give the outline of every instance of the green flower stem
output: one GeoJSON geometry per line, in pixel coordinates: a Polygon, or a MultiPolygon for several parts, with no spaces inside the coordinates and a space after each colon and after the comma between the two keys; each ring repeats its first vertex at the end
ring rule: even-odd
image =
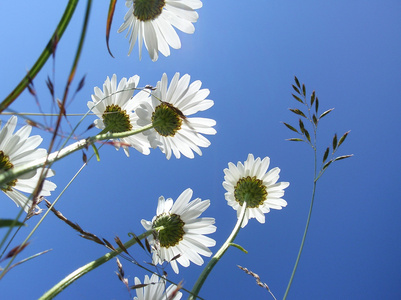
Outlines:
{"type": "Polygon", "coordinates": [[[8,182],[24,174],[42,167],[46,165],[51,164],[60,159],[72,153],[87,147],[92,144],[98,141],[127,137],[131,135],[137,134],[153,128],[152,124],[148,125],[136,130],[118,133],[111,133],[101,134],[85,139],[76,142],[66,147],[59,151],[55,151],[44,158],[38,159],[28,164],[18,167],[13,168],[8,171],[4,172],[0,174],[0,185],[6,182],[8,182]]]}
{"type": "MultiPolygon", "coordinates": [[[[75,281],[87,273],[93,270],[123,252],[124,250],[120,248],[117,248],[116,251],[112,251],[97,259],[79,268],[70,274],[54,286],[39,298],[39,300],[47,300],[52,299],[56,296],[63,290],[75,281]]],[[[146,232],[135,238],[133,238],[124,244],[124,247],[127,249],[133,245],[137,243],[137,239],[143,239],[147,237],[153,233],[155,229],[153,229],[146,232]]],[[[165,228],[161,227],[160,228],[156,228],[156,230],[161,230],[165,228]]]]}
{"type": "Polygon", "coordinates": [[[38,59],[32,67],[27,74],[15,88],[0,104],[0,112],[4,111],[22,92],[29,84],[32,79],[36,76],[48,59],[53,52],[57,43],[61,38],[71,19],[76,7],[78,3],[78,0],[70,0],[58,25],[50,40],[43,51],[38,59]]]}
{"type": "Polygon", "coordinates": [[[244,218],[246,209],[246,204],[245,200],[242,206],[241,211],[236,224],[232,232],[225,242],[209,262],[203,270],[195,284],[188,298],[192,300],[196,298],[205,281],[212,270],[217,263],[232,244],[239,231],[241,227],[240,227],[244,218]]]}

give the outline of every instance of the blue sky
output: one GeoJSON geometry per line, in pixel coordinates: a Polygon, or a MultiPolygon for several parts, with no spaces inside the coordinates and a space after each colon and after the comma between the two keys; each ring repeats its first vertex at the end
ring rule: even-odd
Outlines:
{"type": "MultiPolygon", "coordinates": [[[[94,3],[89,28],[77,74],[78,79],[86,74],[85,86],[68,109],[68,113],[85,113],[94,86],[101,86],[106,78],[116,73],[119,78],[140,75],[140,85],[155,85],[165,71],[171,79],[175,72],[191,74],[192,81],[200,80],[211,92],[208,98],[215,101],[215,106],[198,116],[216,119],[217,135],[208,137],[212,144],[192,160],[185,158],[168,160],[157,148],[147,157],[133,151],[130,158],[110,147],[102,147],[100,163],[92,160],[55,207],[86,230],[112,241],[115,235],[126,241],[128,232],[142,233],[141,219],[150,220],[155,214],[158,196],[162,195],[176,199],[188,186],[194,190],[194,197],[211,200],[211,206],[203,215],[216,218],[217,232],[210,236],[218,242],[213,252],[225,241],[235,223],[235,211],[225,203],[222,181],[228,162],[245,161],[249,152],[261,157],[270,156],[272,166],[281,168],[280,179],[291,183],[284,196],[289,205],[282,210],[269,212],[265,225],[253,219],[239,234],[235,241],[249,251],[248,255],[231,248],[219,263],[200,292],[205,299],[270,297],[250,277],[237,268],[237,264],[254,271],[267,283],[278,300],[283,296],[295,261],[308,213],[313,179],[313,152],[307,145],[284,140],[294,136],[281,122],[296,124],[298,118],[287,109],[300,106],[291,97],[294,74],[306,85],[308,94],[316,90],[322,111],[334,107],[334,111],[319,123],[318,142],[321,156],[334,135],[352,130],[338,154],[354,154],[354,158],[334,163],[319,181],[311,224],[301,261],[288,299],[395,299],[400,297],[401,270],[400,177],[400,112],[401,44],[401,3],[397,1],[251,1],[244,2],[204,1],[194,35],[179,34],[183,47],[153,63],[145,53],[139,62],[137,48],[127,58],[128,44],[124,34],[116,34],[125,13],[124,1],[118,1],[109,43],[115,59],[108,54],[105,43],[105,25],[108,3],[94,3]]],[[[53,251],[14,269],[1,281],[1,293],[5,299],[35,299],[69,273],[106,252],[104,248],[82,238],[51,214],[31,239],[31,243],[20,258],[48,249],[53,251]]],[[[0,99],[6,97],[34,62],[46,44],[61,16],[67,1],[42,1],[40,5],[31,1],[21,1],[18,6],[11,1],[0,5],[0,83],[0,99]]],[[[112,261],[82,278],[63,292],[57,299],[129,299],[129,295],[114,273],[117,265],[112,261]]],[[[61,96],[77,45],[86,3],[81,2],[59,46],[55,61],[56,91],[61,96]]],[[[81,152],[53,165],[57,174],[53,180],[61,190],[82,164],[81,152]]],[[[50,111],[50,97],[45,84],[45,78],[53,73],[50,60],[34,82],[43,110],[50,111]]],[[[185,288],[191,288],[202,268],[191,264],[191,268],[181,268],[177,277],[168,266],[169,278],[178,282],[183,278],[185,288]]],[[[10,108],[19,111],[38,111],[33,98],[25,91],[10,108]]],[[[15,206],[5,195],[0,203],[1,218],[12,218],[18,213],[15,206]]],[[[132,283],[135,276],[143,279],[145,272],[122,259],[125,272],[132,283]]],[[[14,241],[21,242],[36,223],[32,218],[14,241]]],[[[138,246],[129,251],[139,261],[149,260],[138,246]]],[[[44,137],[43,147],[47,147],[51,134],[36,131],[44,137]]],[[[87,120],[80,133],[93,121],[94,117],[87,120]]],[[[74,124],[79,120],[71,116],[70,122],[74,124]]]]}

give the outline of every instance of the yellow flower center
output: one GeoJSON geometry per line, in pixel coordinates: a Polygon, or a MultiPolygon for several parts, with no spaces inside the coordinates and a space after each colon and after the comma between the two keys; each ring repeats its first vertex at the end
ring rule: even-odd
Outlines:
{"type": "Polygon", "coordinates": [[[152,122],[154,125],[154,129],[161,135],[166,137],[169,136],[173,136],[181,129],[182,121],[185,117],[180,110],[176,108],[170,103],[163,102],[158,106],[156,108],[152,115],[152,122]]]}
{"type": "Polygon", "coordinates": [[[244,201],[248,202],[246,207],[253,208],[257,207],[263,204],[267,197],[266,187],[263,183],[263,181],[259,179],[254,176],[252,177],[248,176],[243,178],[239,179],[235,187],[234,195],[237,202],[242,206],[244,201]]]}
{"type": "MultiPolygon", "coordinates": [[[[3,151],[0,151],[0,172],[8,171],[14,167],[12,163],[10,161],[8,156],[6,155],[5,155],[3,151]]],[[[7,182],[9,183],[4,184],[0,187],[3,192],[10,191],[12,191],[12,187],[16,185],[17,179],[14,179],[14,180],[7,182]]]]}
{"type": "Polygon", "coordinates": [[[135,17],[141,21],[148,21],[156,19],[162,12],[163,8],[165,5],[165,1],[163,0],[134,0],[133,2],[133,6],[134,10],[133,13],[135,17]]]}
{"type": "Polygon", "coordinates": [[[114,104],[107,106],[102,116],[103,122],[107,130],[112,133],[116,133],[133,130],[132,129],[132,125],[131,125],[129,116],[126,111],[121,109],[122,108],[117,105],[114,104]]]}
{"type": "Polygon", "coordinates": [[[167,248],[172,247],[178,244],[182,240],[185,233],[183,229],[185,224],[182,220],[178,214],[172,214],[164,213],[164,214],[157,216],[155,221],[153,223],[153,229],[160,226],[164,226],[164,229],[160,231],[158,236],[161,247],[167,248]]]}

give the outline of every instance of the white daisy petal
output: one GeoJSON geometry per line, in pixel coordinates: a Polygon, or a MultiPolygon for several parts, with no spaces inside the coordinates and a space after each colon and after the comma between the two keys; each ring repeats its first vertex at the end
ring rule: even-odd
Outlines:
{"type": "Polygon", "coordinates": [[[145,134],[149,142],[152,147],[159,147],[169,160],[173,153],[176,158],[180,158],[181,154],[189,158],[194,158],[194,152],[201,156],[202,154],[200,147],[209,147],[210,141],[201,134],[216,134],[216,130],[212,127],[216,124],[215,120],[197,117],[193,118],[187,118],[187,113],[183,109],[184,105],[191,114],[213,106],[213,101],[203,99],[209,94],[209,90],[193,90],[193,87],[200,88],[202,83],[197,80],[195,85],[190,83],[190,76],[187,74],[180,78],[179,73],[176,73],[168,86],[167,74],[163,74],[161,81],[157,82],[156,89],[149,98],[142,97],[138,104],[135,112],[137,126],[144,126],[153,123],[155,127],[145,134]],[[188,89],[193,94],[197,94],[197,97],[188,96],[188,89]],[[195,99],[196,103],[190,102],[195,99]],[[204,107],[202,102],[206,102],[204,107]],[[170,116],[166,119],[166,115],[170,116]]]}
{"type": "Polygon", "coordinates": [[[198,0],[168,0],[140,1],[126,0],[126,4],[128,10],[124,17],[124,23],[118,28],[118,33],[128,30],[126,36],[129,36],[129,49],[128,54],[129,56],[138,39],[139,57],[141,60],[142,54],[142,45],[145,41],[145,46],[148,50],[150,57],[155,62],[158,58],[158,52],[161,52],[165,57],[170,55],[170,47],[178,50],[181,46],[181,42],[173,26],[179,30],[189,34],[194,33],[195,29],[192,23],[196,22],[198,18],[198,13],[194,11],[202,6],[202,2],[198,0]]]}
{"type": "MultiPolygon", "coordinates": [[[[177,300],[181,299],[182,295],[181,291],[177,291],[177,286],[173,284],[166,288],[166,280],[164,276],[160,277],[153,273],[150,278],[146,275],[143,283],[144,287],[139,288],[135,289],[136,293],[134,300],[153,300],[166,299],[177,300]]],[[[139,278],[135,277],[134,281],[136,286],[142,284],[139,278]]]]}
{"type": "MultiPolygon", "coordinates": [[[[144,93],[139,93],[132,97],[139,82],[139,76],[136,75],[129,78],[122,78],[117,87],[117,77],[115,73],[111,80],[108,76],[103,85],[103,92],[97,87],[93,88],[96,95],[92,95],[93,102],[88,101],[87,106],[95,113],[98,118],[94,122],[97,128],[102,130],[106,129],[109,132],[119,132],[138,129],[143,126],[137,125],[138,116],[131,111],[138,106],[137,102],[144,98],[144,93]],[[116,114],[122,118],[117,119],[120,123],[116,122],[113,118],[116,114]],[[122,119],[126,123],[121,123],[122,119]]],[[[149,140],[142,132],[125,138],[115,139],[115,147],[117,150],[122,146],[126,155],[129,156],[128,147],[132,147],[147,156],[150,152],[150,145],[149,140]]]]}
{"type": "Polygon", "coordinates": [[[166,1],[166,11],[168,8],[168,11],[173,13],[177,19],[178,18],[179,18],[187,20],[191,22],[196,22],[198,18],[198,13],[194,11],[183,2],[185,1],[166,1]]]}
{"type": "MultiPolygon", "coordinates": [[[[210,201],[197,198],[191,201],[193,193],[191,189],[186,189],[177,199],[174,204],[169,204],[167,211],[166,202],[162,201],[163,197],[159,198],[156,216],[150,222],[143,220],[141,222],[145,229],[154,228],[164,225],[164,229],[159,232],[157,242],[152,236],[148,238],[149,243],[152,247],[153,253],[153,263],[157,264],[161,264],[165,261],[169,262],[175,273],[179,272],[177,263],[185,267],[189,266],[191,262],[200,265],[204,262],[200,255],[206,256],[210,256],[211,252],[208,247],[215,246],[215,241],[205,235],[215,232],[216,228],[213,224],[215,223],[214,218],[198,218],[203,211],[209,206],[210,201]],[[172,260],[175,256],[176,260],[172,260]]],[[[172,202],[171,198],[167,199],[172,202]]]]}
{"type": "Polygon", "coordinates": [[[170,23],[165,19],[161,17],[155,20],[156,23],[157,21],[158,28],[163,36],[158,42],[163,42],[167,45],[167,49],[169,44],[173,49],[178,49],[181,47],[181,43],[177,33],[176,32],[170,23]]]}
{"type": "Polygon", "coordinates": [[[175,27],[181,31],[185,33],[190,34],[194,33],[195,29],[195,28],[191,21],[181,18],[175,16],[175,14],[169,11],[165,11],[163,17],[175,27]]]}
{"type": "MultiPolygon", "coordinates": [[[[39,136],[28,137],[31,132],[31,126],[26,125],[14,133],[17,123],[17,116],[12,116],[8,121],[4,127],[0,129],[0,158],[3,166],[0,170],[2,172],[9,170],[13,168],[19,167],[41,158],[45,158],[47,154],[46,150],[41,148],[36,149],[43,139],[39,136]]],[[[37,169],[26,173],[9,182],[3,184],[2,191],[15,202],[17,206],[23,207],[26,213],[34,215],[38,213],[42,210],[35,204],[34,208],[32,199],[19,192],[23,192],[29,194],[33,193],[38,184],[40,179],[41,169],[37,169]]],[[[55,190],[56,185],[48,180],[44,180],[39,196],[48,196],[55,190]]],[[[46,177],[50,177],[54,175],[54,171],[47,170],[46,177]]]]}
{"type": "Polygon", "coordinates": [[[144,33],[144,39],[145,45],[148,50],[150,57],[152,61],[156,61],[158,58],[158,44],[156,32],[154,28],[155,24],[149,22],[145,22],[143,23],[144,33]]]}

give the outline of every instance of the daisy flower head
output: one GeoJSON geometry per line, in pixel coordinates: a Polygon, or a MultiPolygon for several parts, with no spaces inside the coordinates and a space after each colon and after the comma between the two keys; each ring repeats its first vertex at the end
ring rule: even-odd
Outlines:
{"type": "Polygon", "coordinates": [[[138,38],[139,48],[139,57],[141,60],[142,54],[142,46],[144,42],[152,61],[157,61],[159,51],[165,56],[170,56],[170,46],[175,49],[179,49],[182,46],[180,40],[173,26],[185,33],[192,34],[195,30],[193,23],[198,20],[198,13],[194,10],[202,7],[202,2],[199,0],[126,0],[126,5],[129,9],[124,18],[124,22],[118,30],[118,33],[128,29],[127,35],[129,39],[130,46],[128,54],[129,56],[138,38]]]}
{"type": "MultiPolygon", "coordinates": [[[[170,285],[167,289],[165,288],[166,284],[166,280],[162,277],[159,282],[159,277],[154,274],[149,278],[148,275],[145,275],[144,284],[145,286],[141,288],[137,288],[136,291],[137,296],[133,300],[161,300],[165,299],[174,300],[178,300],[182,298],[182,293],[178,290],[179,288],[175,285],[170,285]]],[[[139,278],[135,277],[135,285],[141,285],[141,282],[139,278]]]]}
{"type": "MultiPolygon", "coordinates": [[[[136,116],[133,112],[134,105],[133,94],[139,82],[139,76],[136,75],[128,79],[122,78],[117,87],[117,77],[115,73],[111,79],[108,76],[103,85],[103,91],[98,87],[94,87],[94,93],[92,96],[92,101],[88,101],[87,105],[89,109],[93,111],[99,119],[94,120],[96,127],[106,132],[116,133],[139,129],[139,128],[136,124],[136,116]]],[[[114,144],[117,150],[122,146],[126,155],[129,156],[129,145],[140,152],[146,155],[150,154],[150,146],[146,137],[141,133],[133,135],[119,139],[118,138],[114,144]]]]}
{"type": "Polygon", "coordinates": [[[270,157],[265,157],[262,161],[259,157],[255,160],[253,155],[249,154],[247,159],[244,163],[238,162],[237,166],[230,162],[228,168],[224,169],[224,179],[223,186],[226,190],[225,197],[231,207],[237,211],[237,218],[240,214],[240,210],[245,200],[247,205],[244,218],[241,226],[244,227],[247,225],[249,219],[255,218],[261,223],[265,223],[265,213],[269,212],[271,208],[280,210],[287,205],[287,202],[281,198],[284,194],[284,189],[289,186],[289,182],[278,182],[280,169],[276,167],[267,172],[270,162],[270,157]]]}
{"type": "Polygon", "coordinates": [[[215,219],[206,217],[198,218],[210,205],[210,200],[203,201],[199,198],[190,201],[193,191],[188,188],[179,196],[175,202],[170,198],[166,200],[163,196],[159,197],[156,215],[151,221],[142,220],[141,223],[146,230],[152,230],[163,225],[164,229],[156,231],[154,235],[148,238],[149,243],[152,247],[153,253],[153,263],[156,264],[166,261],[170,263],[175,273],[179,273],[177,262],[183,266],[188,267],[191,261],[197,265],[202,265],[204,262],[200,255],[210,257],[212,253],[208,247],[215,246],[215,240],[204,235],[216,232],[215,219]]]}
{"type": "MultiPolygon", "coordinates": [[[[43,140],[39,135],[29,136],[33,128],[27,124],[14,133],[18,121],[16,116],[12,116],[0,131],[0,173],[7,171],[14,168],[29,164],[31,162],[46,157],[47,151],[42,148],[37,148],[43,140]]],[[[19,206],[23,207],[28,214],[39,214],[41,210],[36,206],[33,207],[33,201],[26,196],[22,192],[32,194],[39,182],[41,173],[41,169],[36,169],[20,176],[10,181],[0,185],[1,190],[19,206]]],[[[38,195],[41,196],[49,196],[51,191],[55,191],[56,185],[48,180],[44,180],[42,188],[38,195]]],[[[48,168],[46,177],[50,177],[54,175],[53,171],[48,168]]],[[[1,120],[0,123],[1,128],[1,120]]]]}
{"type": "Polygon", "coordinates": [[[216,123],[213,119],[194,117],[187,117],[198,112],[206,110],[215,104],[212,100],[205,99],[209,94],[209,89],[200,89],[202,82],[198,80],[190,84],[190,76],[186,74],[180,78],[180,74],[176,73],[168,87],[168,82],[167,75],[163,73],[162,80],[158,82],[156,87],[147,101],[138,104],[136,111],[138,118],[138,126],[145,126],[152,123],[154,128],[143,133],[148,136],[150,144],[153,148],[159,147],[169,160],[173,152],[176,158],[181,158],[181,153],[188,158],[194,158],[194,152],[202,156],[202,152],[199,147],[207,147],[211,144],[202,134],[215,135],[216,131],[213,127],[216,123]]]}

